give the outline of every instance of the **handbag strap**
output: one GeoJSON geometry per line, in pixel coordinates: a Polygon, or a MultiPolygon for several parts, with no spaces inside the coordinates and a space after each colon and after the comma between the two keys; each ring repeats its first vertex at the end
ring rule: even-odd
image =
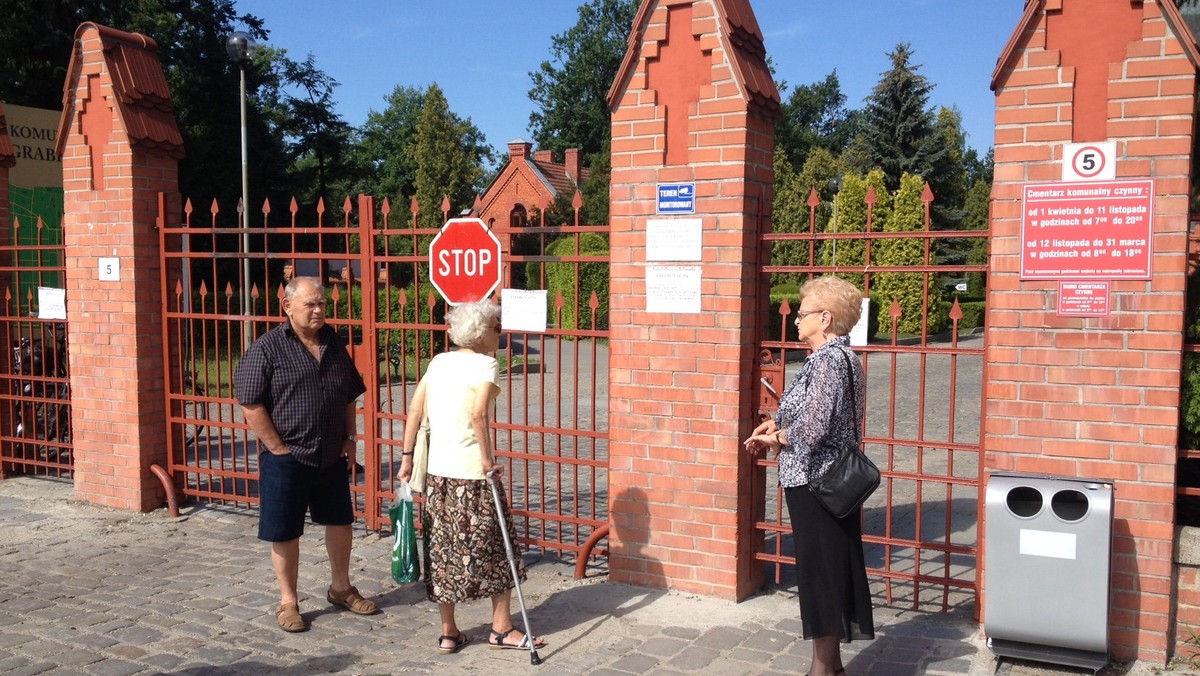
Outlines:
{"type": "Polygon", "coordinates": [[[848,395],[852,409],[853,416],[852,421],[856,443],[856,445],[861,443],[856,401],[855,377],[850,357],[847,351],[842,352],[847,364],[849,380],[849,388],[848,395]]]}

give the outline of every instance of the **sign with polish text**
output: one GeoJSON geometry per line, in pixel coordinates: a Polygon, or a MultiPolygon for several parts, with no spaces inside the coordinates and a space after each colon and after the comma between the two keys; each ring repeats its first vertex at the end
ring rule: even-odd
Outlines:
{"type": "Polygon", "coordinates": [[[1060,281],[1057,306],[1057,316],[1101,317],[1110,315],[1110,283],[1106,281],[1060,281]]]}
{"type": "Polygon", "coordinates": [[[1150,179],[1134,180],[1027,184],[1023,186],[1020,278],[1024,280],[1101,279],[1149,279],[1151,275],[1154,181],[1150,179]]]}
{"type": "Polygon", "coordinates": [[[694,214],[696,205],[695,198],[695,183],[658,183],[657,188],[656,213],[661,215],[670,214],[694,214]]]}

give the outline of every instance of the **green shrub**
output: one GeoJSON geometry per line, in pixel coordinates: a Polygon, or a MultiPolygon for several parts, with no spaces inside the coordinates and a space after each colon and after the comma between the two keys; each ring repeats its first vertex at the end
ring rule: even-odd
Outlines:
{"type": "Polygon", "coordinates": [[[785,331],[783,340],[792,341],[799,340],[793,319],[800,302],[799,285],[792,283],[784,283],[772,287],[770,294],[769,310],[763,325],[765,338],[772,341],[780,340],[780,329],[781,323],[785,331]],[[782,305],[785,299],[788,303],[789,313],[786,317],[781,314],[782,305]]]}
{"type": "MultiPolygon", "coordinates": [[[[1183,358],[1183,381],[1181,411],[1181,443],[1184,448],[1193,449],[1200,447],[1200,354],[1185,351],[1183,358]]],[[[1185,328],[1185,341],[1189,344],[1200,344],[1200,274],[1194,273],[1188,279],[1187,297],[1188,301],[1185,328]]]]}
{"type": "Polygon", "coordinates": [[[959,335],[964,335],[984,325],[985,302],[981,301],[967,301],[965,302],[960,299],[959,303],[963,316],[959,321],[958,329],[959,335]]]}
{"type": "MultiPolygon", "coordinates": [[[[377,358],[395,375],[404,375],[411,378],[420,373],[433,355],[446,349],[445,330],[430,326],[444,323],[445,303],[429,283],[424,283],[417,298],[415,284],[410,284],[405,288],[391,286],[379,289],[376,299],[376,321],[385,325],[377,328],[377,358]],[[418,324],[422,328],[388,328],[389,324],[418,324]],[[429,299],[431,291],[434,295],[434,303],[431,310],[429,299]],[[418,350],[421,360],[417,361],[418,350]]],[[[362,287],[355,284],[351,292],[350,307],[346,308],[344,288],[339,287],[341,295],[337,317],[361,317],[362,287]]]]}
{"type": "MultiPolygon", "coordinates": [[[[591,330],[591,309],[589,304],[592,293],[596,294],[598,303],[595,325],[595,330],[605,330],[608,326],[609,300],[608,296],[610,265],[606,261],[593,263],[559,262],[545,263],[545,273],[549,322],[558,328],[570,330],[577,329],[591,330]],[[558,293],[562,295],[564,305],[560,315],[555,308],[555,300],[558,293]],[[577,277],[580,300],[575,299],[576,281],[577,277]]],[[[546,256],[570,256],[575,255],[608,256],[609,246],[606,238],[600,234],[587,232],[564,237],[553,242],[546,248],[546,256]],[[576,238],[578,238],[578,255],[576,251],[576,238]]],[[[537,262],[528,265],[526,277],[532,287],[540,278],[537,262]]]]}

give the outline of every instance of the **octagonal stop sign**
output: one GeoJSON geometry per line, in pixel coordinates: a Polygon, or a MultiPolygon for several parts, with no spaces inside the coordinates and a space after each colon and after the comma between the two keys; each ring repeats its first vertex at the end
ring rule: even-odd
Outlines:
{"type": "Polygon", "coordinates": [[[454,305],[487,299],[499,286],[501,275],[501,249],[500,242],[482,221],[476,218],[455,218],[447,221],[431,243],[429,251],[430,267],[430,281],[449,304],[454,305]]]}

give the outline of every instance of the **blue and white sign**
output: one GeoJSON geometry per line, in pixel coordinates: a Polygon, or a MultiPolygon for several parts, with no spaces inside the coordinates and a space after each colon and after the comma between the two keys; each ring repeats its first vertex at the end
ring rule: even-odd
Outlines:
{"type": "Polygon", "coordinates": [[[663,184],[659,183],[657,187],[657,214],[663,215],[668,214],[695,214],[695,183],[681,183],[663,184]]]}

